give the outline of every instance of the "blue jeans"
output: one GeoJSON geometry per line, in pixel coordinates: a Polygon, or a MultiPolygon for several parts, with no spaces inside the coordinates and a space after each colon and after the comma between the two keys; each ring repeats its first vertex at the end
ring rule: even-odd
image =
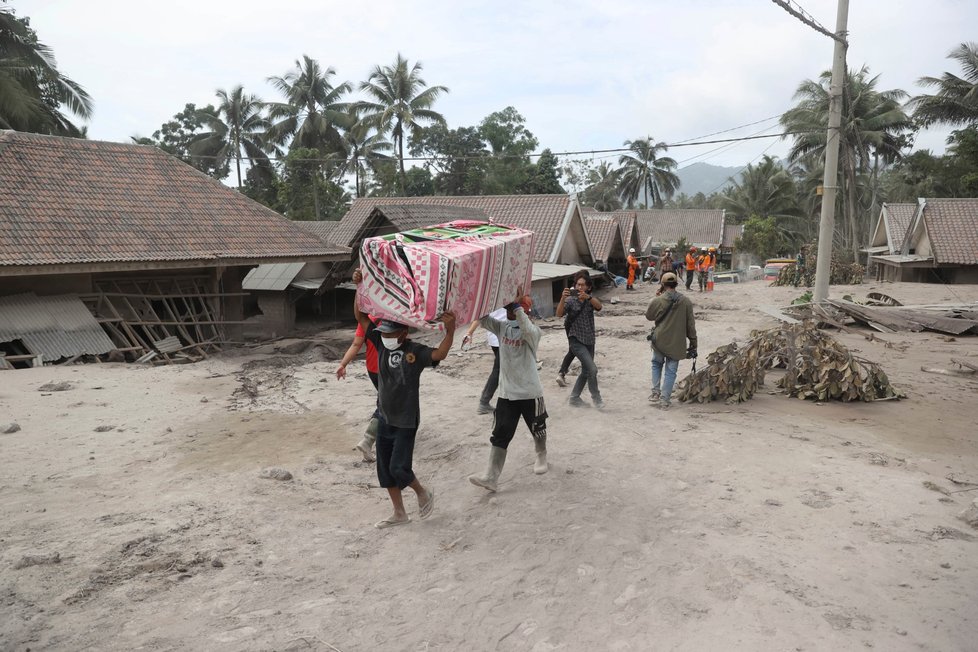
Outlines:
{"type": "Polygon", "coordinates": [[[660,391],[661,399],[662,403],[669,403],[671,398],[678,371],[679,360],[674,360],[665,356],[657,350],[653,348],[652,369],[652,392],[660,391]],[[665,377],[660,390],[660,383],[662,380],[663,365],[665,368],[665,377]]]}
{"type": "Polygon", "coordinates": [[[586,382],[592,399],[597,402],[601,400],[597,377],[598,370],[594,360],[595,344],[585,345],[575,337],[571,335],[568,339],[571,352],[577,357],[581,365],[581,372],[576,381],[571,393],[571,398],[579,398],[586,382]]]}

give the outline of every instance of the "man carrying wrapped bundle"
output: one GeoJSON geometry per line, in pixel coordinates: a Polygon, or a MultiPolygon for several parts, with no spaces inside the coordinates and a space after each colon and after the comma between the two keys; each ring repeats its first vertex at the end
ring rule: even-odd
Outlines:
{"type": "Polygon", "coordinates": [[[500,379],[492,433],[489,464],[485,474],[469,476],[469,481],[494,493],[497,489],[498,480],[506,460],[508,447],[514,436],[521,418],[529,428],[534,440],[536,455],[534,474],[547,473],[546,424],[547,414],[536,362],[536,356],[542,332],[527,316],[531,306],[530,298],[520,291],[515,302],[506,305],[506,321],[499,321],[488,316],[479,320],[484,329],[495,334],[499,339],[500,379]]]}
{"type": "MultiPolygon", "coordinates": [[[[377,474],[380,486],[387,489],[394,509],[392,516],[375,524],[378,529],[409,523],[402,496],[402,490],[410,486],[417,495],[420,519],[424,519],[431,515],[434,503],[434,492],[424,487],[418,480],[412,468],[414,444],[420,420],[419,389],[421,372],[428,367],[433,367],[446,358],[452,346],[455,327],[455,316],[449,311],[440,316],[446,333],[437,350],[408,340],[408,326],[385,319],[377,326],[361,311],[355,298],[354,303],[354,315],[366,333],[366,339],[374,344],[378,352],[378,406],[380,417],[376,445],[377,474]]],[[[353,282],[359,286],[364,277],[358,268],[353,274],[353,282]]]]}

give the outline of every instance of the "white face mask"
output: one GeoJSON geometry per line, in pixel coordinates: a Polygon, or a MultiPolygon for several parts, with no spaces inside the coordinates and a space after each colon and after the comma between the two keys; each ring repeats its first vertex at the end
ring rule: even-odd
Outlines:
{"type": "Polygon", "coordinates": [[[383,337],[382,335],[381,339],[383,344],[385,348],[392,351],[400,348],[401,344],[398,337],[383,337]]]}

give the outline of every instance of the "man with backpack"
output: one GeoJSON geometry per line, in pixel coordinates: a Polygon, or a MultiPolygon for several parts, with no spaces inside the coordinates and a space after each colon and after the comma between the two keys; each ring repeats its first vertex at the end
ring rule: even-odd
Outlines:
{"type": "Polygon", "coordinates": [[[649,397],[650,402],[663,409],[668,409],[671,404],[671,396],[677,375],[680,360],[686,358],[696,359],[697,353],[697,339],[692,303],[687,297],[677,291],[678,279],[674,273],[665,273],[660,280],[661,287],[659,293],[650,303],[645,313],[646,319],[656,323],[647,339],[650,341],[652,353],[652,392],[649,397]]]}

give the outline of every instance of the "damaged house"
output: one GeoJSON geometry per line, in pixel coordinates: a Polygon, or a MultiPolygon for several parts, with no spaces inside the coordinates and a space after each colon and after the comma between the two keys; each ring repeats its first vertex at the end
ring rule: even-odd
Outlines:
{"type": "MultiPolygon", "coordinates": [[[[7,367],[116,351],[127,359],[197,359],[227,343],[241,340],[249,297],[242,289],[242,280],[252,268],[264,263],[327,264],[349,260],[349,249],[325,243],[278,214],[165,153],[152,147],[0,131],[0,353],[7,367]]],[[[288,323],[288,297],[259,306],[273,331],[288,323]]]]}
{"type": "Polygon", "coordinates": [[[876,280],[948,283],[978,283],[978,198],[950,199],[920,198],[916,207],[912,204],[884,204],[868,248],[871,262],[877,265],[876,280]]]}

